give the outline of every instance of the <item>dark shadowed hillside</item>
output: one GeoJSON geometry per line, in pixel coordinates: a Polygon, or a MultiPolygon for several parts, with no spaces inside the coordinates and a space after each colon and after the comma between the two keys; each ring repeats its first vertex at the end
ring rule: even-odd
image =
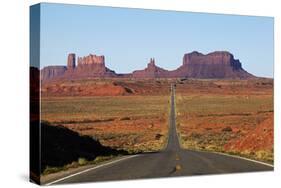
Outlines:
{"type": "MultiPolygon", "coordinates": [[[[107,147],[101,145],[99,141],[94,140],[92,137],[86,136],[81,136],[77,133],[66,128],[61,126],[53,126],[48,123],[44,122],[41,125],[41,174],[47,166],[54,166],[52,167],[62,166],[78,160],[80,158],[84,158],[87,160],[94,160],[98,156],[104,156],[122,154],[126,154],[126,152],[117,150],[107,147]]],[[[35,129],[37,127],[32,127],[35,129]]]]}

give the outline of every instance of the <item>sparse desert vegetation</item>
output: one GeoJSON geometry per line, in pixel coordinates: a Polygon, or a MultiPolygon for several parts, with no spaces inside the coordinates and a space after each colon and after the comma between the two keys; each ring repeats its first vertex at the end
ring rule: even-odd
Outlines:
{"type": "MultiPolygon", "coordinates": [[[[150,95],[102,96],[46,96],[42,98],[42,120],[47,121],[54,125],[61,125],[81,134],[91,136],[100,141],[102,145],[109,146],[116,149],[123,149],[131,153],[154,151],[161,150],[164,146],[167,139],[168,125],[169,99],[169,95],[163,94],[162,96],[156,93],[160,91],[155,90],[154,95],[150,95]]],[[[166,91],[168,94],[169,90],[166,91]]]]}
{"type": "Polygon", "coordinates": [[[259,160],[273,162],[273,81],[268,79],[260,79],[258,80],[222,80],[218,81],[214,80],[191,80],[181,81],[177,86],[176,104],[177,113],[178,131],[180,135],[182,147],[190,149],[224,152],[245,156],[259,160]]]}
{"type": "Polygon", "coordinates": [[[168,127],[169,99],[169,85],[164,81],[157,80],[155,81],[133,81],[99,80],[88,80],[62,81],[43,83],[41,92],[42,96],[41,101],[41,117],[42,125],[47,124],[48,130],[55,131],[54,136],[63,131],[67,134],[78,134],[66,139],[57,141],[58,138],[52,138],[53,133],[48,132],[42,140],[48,147],[45,148],[42,174],[46,175],[72,168],[99,163],[105,160],[109,160],[119,155],[158,151],[163,149],[167,141],[168,127]],[[88,138],[85,151],[79,150],[79,147],[70,151],[69,145],[78,144],[88,138]],[[69,150],[68,158],[62,153],[69,150]],[[54,148],[61,148],[61,150],[53,152],[54,148]],[[101,146],[106,151],[113,151],[107,152],[100,151],[101,146]],[[61,147],[56,147],[57,143],[61,147]]]}
{"type": "MultiPolygon", "coordinates": [[[[50,126],[63,127],[81,136],[85,136],[97,141],[101,146],[110,148],[114,151],[122,151],[114,154],[99,154],[93,157],[87,157],[78,155],[59,165],[46,163],[43,174],[46,174],[90,164],[95,164],[112,158],[124,153],[129,154],[158,151],[164,149],[168,138],[168,122],[170,107],[170,90],[170,84],[176,80],[158,80],[103,80],[69,81],[54,83],[47,83],[43,88],[54,86],[56,90],[48,89],[43,91],[41,102],[41,120],[48,122],[50,126]],[[125,93],[111,93],[109,88],[117,86],[124,89],[125,93]],[[70,96],[64,93],[75,93],[70,96]],[[94,87],[100,87],[96,92],[94,87]],[[72,92],[73,89],[78,93],[72,92]]],[[[248,80],[206,80],[178,79],[176,86],[176,99],[177,129],[180,137],[181,147],[187,149],[225,152],[269,162],[273,162],[273,81],[268,79],[248,80]]]]}
{"type": "Polygon", "coordinates": [[[48,97],[53,96],[51,97],[62,96],[64,97],[69,96],[75,96],[79,97],[84,96],[121,96],[144,95],[169,95],[169,87],[172,80],[168,79],[120,79],[122,78],[116,79],[113,78],[109,79],[94,78],[96,79],[69,80],[54,80],[42,82],[43,84],[41,90],[41,95],[44,97],[48,97]]]}

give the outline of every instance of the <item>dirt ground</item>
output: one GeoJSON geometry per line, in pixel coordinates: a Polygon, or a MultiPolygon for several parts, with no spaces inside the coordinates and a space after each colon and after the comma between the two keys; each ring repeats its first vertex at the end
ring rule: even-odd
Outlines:
{"type": "Polygon", "coordinates": [[[240,155],[264,161],[273,162],[273,80],[267,79],[260,79],[258,80],[192,80],[188,80],[180,81],[177,85],[177,115],[178,129],[181,139],[181,143],[184,148],[213,151],[224,152],[240,155]]]}
{"type": "Polygon", "coordinates": [[[260,160],[273,162],[273,79],[239,80],[207,80],[181,79],[173,80],[159,79],[155,80],[111,79],[95,79],[93,80],[79,80],[61,81],[44,83],[41,90],[42,98],[42,120],[47,121],[55,125],[61,125],[77,132],[82,135],[88,135],[97,139],[104,145],[119,149],[124,149],[132,153],[161,150],[164,146],[167,139],[169,106],[170,84],[176,82],[176,99],[177,125],[182,147],[192,149],[215,151],[237,154],[260,160]]]}
{"type": "Polygon", "coordinates": [[[165,81],[152,81],[140,80],[135,82],[130,80],[91,80],[79,81],[70,81],[55,83],[49,83],[43,85],[42,96],[42,120],[48,122],[53,125],[61,125],[81,134],[91,136],[101,142],[101,144],[117,149],[122,149],[132,153],[156,151],[163,149],[167,139],[169,104],[169,90],[170,84],[165,81]],[[123,92],[114,92],[118,90],[123,92]]]}

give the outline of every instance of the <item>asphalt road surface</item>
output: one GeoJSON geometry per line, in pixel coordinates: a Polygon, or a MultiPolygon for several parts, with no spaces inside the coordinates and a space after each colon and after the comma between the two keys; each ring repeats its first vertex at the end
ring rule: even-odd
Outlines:
{"type": "Polygon", "coordinates": [[[174,100],[175,96],[175,89],[173,85],[171,87],[171,99],[170,101],[171,107],[169,123],[169,136],[166,148],[162,152],[140,154],[138,155],[127,156],[118,160],[89,169],[83,171],[48,183],[48,185],[53,184],[73,183],[90,182],[114,180],[141,179],[145,178],[168,177],[183,176],[200,175],[217,174],[262,171],[273,171],[273,166],[262,163],[233,156],[231,156],[209,152],[193,151],[182,149],[180,146],[176,129],[176,121],[174,100]]]}

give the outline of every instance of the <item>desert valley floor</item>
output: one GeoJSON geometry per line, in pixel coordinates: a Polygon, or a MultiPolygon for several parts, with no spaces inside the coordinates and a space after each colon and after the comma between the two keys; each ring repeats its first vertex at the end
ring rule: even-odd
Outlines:
{"type": "MultiPolygon", "coordinates": [[[[245,157],[271,164],[273,163],[273,79],[229,80],[202,79],[88,79],[84,80],[57,80],[43,83],[41,91],[42,99],[41,103],[42,121],[52,127],[65,128],[81,137],[86,136],[94,139],[103,147],[110,148],[116,152],[96,153],[94,158],[88,157],[79,157],[79,152],[92,154],[89,150],[77,151],[77,160],[70,162],[70,160],[63,162],[58,166],[50,165],[47,160],[45,167],[42,171],[47,180],[53,174],[74,168],[95,164],[125,155],[131,155],[155,152],[161,152],[168,148],[171,129],[171,86],[174,87],[175,130],[179,141],[179,148],[184,150],[218,152],[245,157]]],[[[50,138],[46,137],[47,141],[51,142],[50,138]]],[[[72,156],[76,151],[72,150],[72,156]]]]}

